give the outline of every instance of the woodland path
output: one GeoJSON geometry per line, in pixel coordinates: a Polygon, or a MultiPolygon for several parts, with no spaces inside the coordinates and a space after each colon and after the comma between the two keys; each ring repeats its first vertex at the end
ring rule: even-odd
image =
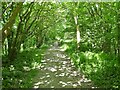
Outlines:
{"type": "Polygon", "coordinates": [[[35,78],[33,88],[92,88],[93,85],[92,85],[91,81],[84,77],[85,76],[81,74],[79,70],[76,69],[74,65],[72,65],[71,61],[66,54],[63,51],[62,52],[60,48],[52,46],[51,48],[47,49],[44,56],[44,60],[42,60],[42,64],[39,70],[38,74],[35,78]]]}

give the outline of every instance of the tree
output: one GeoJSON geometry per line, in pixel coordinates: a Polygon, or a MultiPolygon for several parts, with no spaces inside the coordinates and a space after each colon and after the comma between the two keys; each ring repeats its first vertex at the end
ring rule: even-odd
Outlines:
{"type": "Polygon", "coordinates": [[[120,2],[118,2],[117,5],[117,13],[118,11],[117,18],[117,24],[118,36],[118,61],[120,64],[120,30],[119,32],[120,26],[120,5],[119,7],[120,2]]]}
{"type": "Polygon", "coordinates": [[[19,2],[17,6],[14,10],[9,20],[4,26],[2,29],[3,38],[1,39],[3,39],[2,42],[4,43],[5,38],[10,35],[11,31],[10,31],[12,27],[15,22],[15,20],[22,7],[23,3],[24,2],[19,2]]]}

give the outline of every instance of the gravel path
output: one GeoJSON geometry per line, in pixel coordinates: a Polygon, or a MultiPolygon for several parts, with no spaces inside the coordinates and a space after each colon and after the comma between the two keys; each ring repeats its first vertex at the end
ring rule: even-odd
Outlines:
{"type": "Polygon", "coordinates": [[[35,78],[33,88],[91,88],[93,86],[90,80],[89,80],[77,70],[71,62],[67,55],[62,51],[61,50],[61,49],[53,47],[49,48],[51,49],[46,50],[44,57],[44,60],[42,60],[42,63],[37,76],[35,78]]]}

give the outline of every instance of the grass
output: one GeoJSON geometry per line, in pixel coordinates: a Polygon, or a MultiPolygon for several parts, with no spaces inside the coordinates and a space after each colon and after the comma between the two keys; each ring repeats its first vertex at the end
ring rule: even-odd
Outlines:
{"type": "Polygon", "coordinates": [[[46,49],[47,47],[48,46],[43,46],[39,49],[34,49],[34,48],[26,50],[18,54],[17,58],[9,65],[6,64],[7,58],[5,57],[1,58],[3,59],[2,72],[3,72],[2,75],[2,87],[5,88],[32,88],[33,82],[34,77],[37,75],[38,68],[40,67],[42,58],[43,57],[42,55],[46,49]]]}
{"type": "Polygon", "coordinates": [[[100,88],[120,88],[120,67],[118,63],[118,61],[114,55],[109,55],[103,52],[92,52],[85,50],[87,51],[81,52],[83,51],[79,52],[76,52],[75,47],[76,46],[69,46],[69,43],[66,49],[66,52],[70,57],[75,66],[80,69],[82,73],[83,73],[89,78],[93,81],[94,85],[100,88]]]}

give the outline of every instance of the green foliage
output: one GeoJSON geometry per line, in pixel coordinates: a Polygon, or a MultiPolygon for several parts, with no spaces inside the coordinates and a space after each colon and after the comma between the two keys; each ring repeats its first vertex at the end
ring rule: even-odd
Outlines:
{"type": "Polygon", "coordinates": [[[82,3],[76,2],[74,3],[67,3],[63,4],[67,7],[67,13],[66,18],[67,22],[65,23],[66,25],[65,31],[71,33],[69,32],[74,32],[73,38],[72,37],[73,41],[69,42],[65,42],[71,38],[68,37],[64,38],[63,41],[64,47],[68,46],[67,47],[65,50],[67,54],[71,57],[72,61],[77,68],[80,68],[81,71],[94,82],[95,85],[99,87],[104,87],[104,88],[108,87],[113,88],[118,88],[120,83],[120,68],[118,62],[119,62],[119,58],[116,56],[120,56],[119,49],[119,35],[117,34],[118,30],[117,26],[116,21],[117,19],[119,22],[119,17],[117,18],[118,13],[117,4],[119,3],[82,3]],[[73,17],[76,15],[78,16],[78,22],[80,29],[80,37],[81,39],[80,46],[79,50],[77,47],[76,40],[73,39],[77,38],[74,36],[76,33],[75,25],[73,17]],[[109,6],[109,10],[108,8],[109,6]]]}
{"type": "Polygon", "coordinates": [[[36,76],[38,70],[41,64],[42,55],[41,54],[45,51],[46,47],[47,46],[43,46],[43,48],[38,50],[39,49],[33,49],[35,48],[27,50],[20,53],[15,60],[16,61],[13,61],[10,65],[6,65],[4,61],[3,65],[3,69],[2,72],[3,70],[2,76],[3,74],[3,84],[2,82],[3,86],[1,87],[6,88],[29,88],[31,87],[32,89],[32,85],[33,77],[36,76]]]}
{"type": "Polygon", "coordinates": [[[120,79],[120,68],[118,64],[116,59],[112,58],[110,58],[110,56],[102,52],[98,53],[95,53],[87,51],[86,52],[82,52],[78,53],[72,52],[72,54],[70,56],[72,60],[72,61],[77,68],[81,68],[80,69],[86,76],[87,77],[91,79],[94,83],[96,85],[99,87],[106,88],[106,87],[109,88],[117,88],[119,87],[120,79]]]}
{"type": "Polygon", "coordinates": [[[21,3],[2,2],[2,7],[2,21],[1,19],[2,28],[1,32],[3,33],[2,51],[3,59],[3,87],[22,87],[26,88],[32,86],[32,76],[36,75],[37,69],[40,64],[42,58],[41,53],[52,43],[56,40],[60,43],[62,49],[71,57],[72,61],[77,68],[80,68],[83,73],[94,81],[94,84],[100,87],[111,87],[115,88],[119,87],[120,81],[120,68],[118,62],[120,62],[120,34],[119,30],[120,24],[119,26],[120,17],[119,12],[120,8],[119,7],[119,3],[115,2],[100,3],[96,2],[86,3],[88,2],[62,2],[58,3],[46,2],[35,2],[37,3],[29,2],[24,2],[22,6],[18,7],[16,6],[21,3]],[[80,48],[77,47],[76,33],[76,26],[74,18],[75,16],[77,19],[77,27],[79,27],[80,35],[80,40],[81,40],[79,44],[80,48]],[[39,49],[34,49],[37,47],[39,49]],[[20,9],[18,9],[21,8],[21,12],[20,9]]]}

